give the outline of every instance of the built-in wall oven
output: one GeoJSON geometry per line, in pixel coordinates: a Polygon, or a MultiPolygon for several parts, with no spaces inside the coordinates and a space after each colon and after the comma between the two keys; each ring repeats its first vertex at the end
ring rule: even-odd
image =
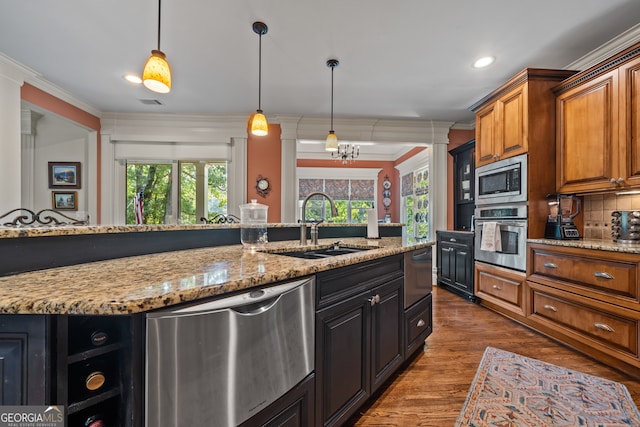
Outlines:
{"type": "Polygon", "coordinates": [[[476,168],[476,206],[474,218],[475,242],[475,260],[499,266],[522,271],[526,271],[527,210],[528,201],[527,182],[527,154],[523,154],[476,168]],[[488,238],[493,239],[495,244],[486,244],[488,238]]]}
{"type": "Polygon", "coordinates": [[[477,207],[475,213],[475,260],[499,266],[522,271],[526,271],[527,209],[527,203],[505,205],[490,205],[477,207]],[[484,234],[489,231],[499,233],[500,244],[496,246],[483,245],[483,238],[487,238],[484,234]]]}

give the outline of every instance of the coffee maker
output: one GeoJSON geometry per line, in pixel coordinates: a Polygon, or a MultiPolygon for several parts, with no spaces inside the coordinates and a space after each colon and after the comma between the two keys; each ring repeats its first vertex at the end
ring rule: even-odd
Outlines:
{"type": "Polygon", "coordinates": [[[581,238],[577,228],[573,220],[581,211],[581,199],[573,195],[559,194],[550,194],[546,196],[549,210],[545,231],[545,238],[564,240],[576,240],[581,238]]]}

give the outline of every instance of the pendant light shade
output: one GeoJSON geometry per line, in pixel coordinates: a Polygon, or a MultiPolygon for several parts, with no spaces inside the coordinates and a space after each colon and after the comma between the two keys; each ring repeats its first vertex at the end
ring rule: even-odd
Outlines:
{"type": "Polygon", "coordinates": [[[258,136],[264,136],[268,134],[268,124],[265,116],[262,112],[262,110],[258,110],[251,116],[251,134],[258,136]]]}
{"type": "Polygon", "coordinates": [[[332,129],[327,136],[325,144],[325,150],[331,152],[337,152],[338,150],[338,140],[336,135],[334,131],[332,129]]]}
{"type": "Polygon", "coordinates": [[[326,65],[331,68],[331,127],[325,143],[325,150],[331,152],[338,152],[338,141],[337,136],[333,128],[333,89],[334,85],[333,74],[334,68],[339,65],[339,61],[335,59],[331,59],[327,61],[326,65]]]}
{"type": "Polygon", "coordinates": [[[266,34],[268,30],[267,26],[263,21],[255,21],[252,26],[254,32],[259,35],[259,70],[258,93],[258,108],[256,112],[250,116],[250,129],[252,134],[258,136],[264,136],[268,134],[268,124],[265,116],[261,108],[261,39],[262,35],[266,34]]]}
{"type": "Polygon", "coordinates": [[[159,50],[152,50],[152,55],[147,60],[144,67],[142,80],[145,87],[155,92],[162,93],[166,93],[170,92],[171,86],[171,70],[164,53],[159,50]]]}
{"type": "Polygon", "coordinates": [[[142,75],[142,80],[145,87],[155,92],[162,93],[166,93],[170,92],[171,86],[171,70],[166,58],[166,56],[160,49],[161,17],[161,0],[158,0],[158,45],[157,49],[152,50],[152,54],[147,60],[144,67],[142,75]]]}

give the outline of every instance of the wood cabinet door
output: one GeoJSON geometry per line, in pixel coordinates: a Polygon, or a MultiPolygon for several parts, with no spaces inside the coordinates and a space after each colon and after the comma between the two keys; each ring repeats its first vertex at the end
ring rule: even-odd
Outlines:
{"type": "Polygon", "coordinates": [[[473,254],[470,250],[470,246],[463,248],[459,248],[455,253],[455,267],[453,285],[463,291],[472,295],[473,293],[473,254]]]}
{"type": "Polygon", "coordinates": [[[497,133],[499,128],[496,126],[497,116],[496,103],[493,103],[483,108],[476,113],[476,167],[491,163],[495,160],[494,155],[495,155],[494,144],[498,137],[497,133]]]}
{"type": "Polygon", "coordinates": [[[556,187],[559,192],[568,193],[585,191],[606,190],[616,188],[616,181],[621,175],[617,164],[618,160],[618,70],[613,70],[581,85],[576,86],[559,95],[556,99],[556,146],[557,154],[556,187]]]}
{"type": "Polygon", "coordinates": [[[619,137],[621,161],[621,176],[625,178],[624,186],[640,186],[640,67],[640,57],[622,66],[619,71],[620,86],[619,97],[620,106],[619,113],[619,137]]]}
{"type": "Polygon", "coordinates": [[[371,307],[368,299],[371,292],[364,292],[316,313],[316,426],[326,426],[341,425],[369,398],[369,361],[368,354],[370,346],[370,317],[371,307]]]}
{"type": "Polygon", "coordinates": [[[527,137],[528,132],[527,107],[527,93],[528,83],[525,83],[501,97],[498,102],[499,120],[499,137],[494,145],[495,153],[502,159],[526,153],[528,148],[527,137]]]}
{"type": "Polygon", "coordinates": [[[372,394],[394,373],[403,361],[403,305],[402,290],[404,279],[398,278],[382,286],[376,288],[371,292],[376,302],[372,307],[371,316],[371,390],[372,394]]]}
{"type": "Polygon", "coordinates": [[[0,377],[2,381],[0,385],[0,405],[44,405],[49,399],[49,385],[47,361],[49,357],[47,347],[47,322],[44,315],[1,315],[0,320],[0,377]]]}
{"type": "Polygon", "coordinates": [[[450,244],[439,241],[437,244],[437,249],[438,251],[437,256],[438,278],[438,282],[445,284],[451,285],[453,282],[455,267],[455,250],[450,244]]]}

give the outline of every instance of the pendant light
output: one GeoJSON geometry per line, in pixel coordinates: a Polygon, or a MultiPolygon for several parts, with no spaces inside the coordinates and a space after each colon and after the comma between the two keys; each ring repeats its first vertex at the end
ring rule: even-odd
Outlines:
{"type": "Polygon", "coordinates": [[[338,141],[337,137],[333,128],[333,93],[334,83],[333,72],[335,67],[339,65],[339,61],[336,59],[329,59],[326,64],[327,66],[331,68],[331,125],[329,133],[326,139],[325,150],[333,153],[338,151],[338,141]]]}
{"type": "Polygon", "coordinates": [[[261,39],[262,35],[266,34],[268,30],[267,26],[263,21],[255,21],[252,26],[254,32],[259,35],[259,71],[258,94],[258,110],[250,116],[250,127],[252,135],[260,136],[264,136],[268,134],[268,124],[266,118],[261,109],[261,39]]]}
{"type": "Polygon", "coordinates": [[[157,49],[151,50],[152,54],[146,61],[143,71],[142,80],[145,87],[155,92],[162,93],[166,93],[170,92],[171,86],[171,70],[165,55],[160,49],[161,11],[161,0],[158,0],[158,45],[157,49]]]}

